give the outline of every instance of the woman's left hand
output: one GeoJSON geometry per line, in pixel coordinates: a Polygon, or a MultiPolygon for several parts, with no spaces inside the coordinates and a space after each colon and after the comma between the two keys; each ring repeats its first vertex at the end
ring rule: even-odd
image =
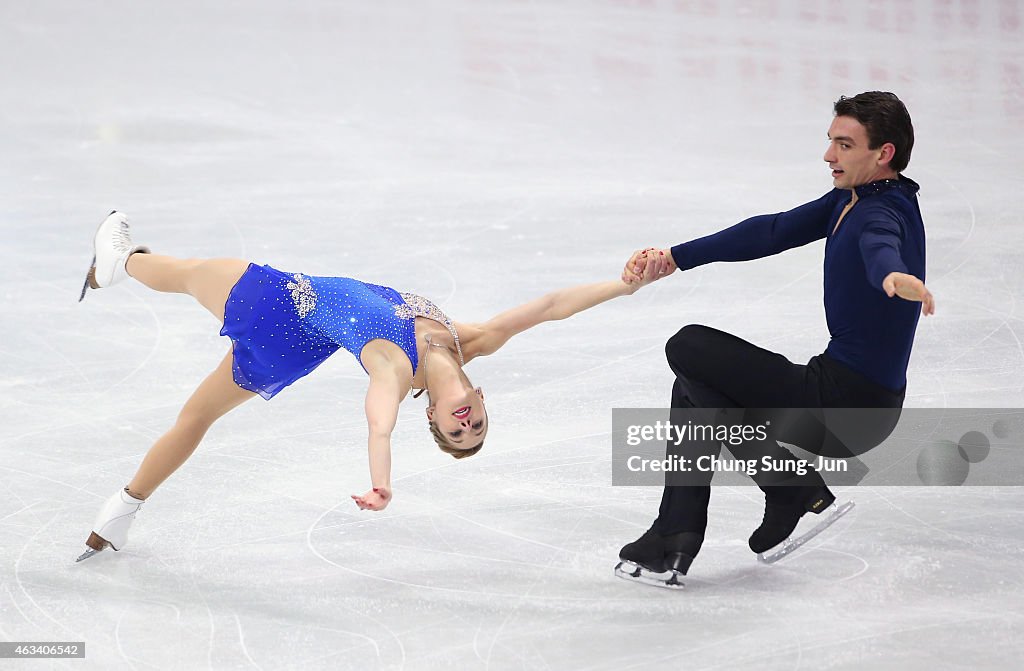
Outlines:
{"type": "Polygon", "coordinates": [[[371,510],[378,511],[386,508],[392,497],[391,491],[387,488],[381,487],[375,487],[361,496],[351,495],[351,497],[359,508],[363,510],[371,510]]]}

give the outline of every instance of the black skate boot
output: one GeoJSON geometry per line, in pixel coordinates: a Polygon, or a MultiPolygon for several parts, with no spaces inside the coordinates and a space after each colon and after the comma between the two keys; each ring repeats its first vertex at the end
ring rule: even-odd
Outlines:
{"type": "Polygon", "coordinates": [[[615,568],[615,574],[619,577],[661,587],[678,589],[684,587],[678,578],[686,574],[703,541],[703,534],[696,532],[682,532],[665,536],[657,533],[653,526],[637,540],[624,546],[620,551],[619,556],[620,561],[615,568]]]}
{"type": "Polygon", "coordinates": [[[798,502],[777,503],[766,498],[765,513],[761,524],[752,534],[749,539],[749,546],[763,563],[771,563],[778,560],[792,552],[822,531],[848,512],[854,506],[853,502],[847,502],[837,507],[835,503],[835,496],[825,487],[813,488],[808,497],[798,502]],[[827,511],[828,515],[812,529],[797,537],[791,537],[802,516],[808,512],[819,514],[827,511]]]}

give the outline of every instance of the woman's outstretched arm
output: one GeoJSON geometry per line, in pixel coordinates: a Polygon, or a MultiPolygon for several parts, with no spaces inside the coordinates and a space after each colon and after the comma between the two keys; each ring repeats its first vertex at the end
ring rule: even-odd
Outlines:
{"type": "Polygon", "coordinates": [[[365,401],[365,409],[368,431],[368,455],[371,484],[371,490],[360,496],[355,495],[351,497],[361,510],[383,510],[391,500],[391,435],[396,424],[400,402],[408,390],[408,385],[403,385],[402,381],[393,369],[385,365],[375,366],[368,364],[369,356],[366,363],[370,379],[365,401]]]}
{"type": "Polygon", "coordinates": [[[629,284],[619,280],[583,285],[561,289],[501,313],[479,326],[481,332],[477,354],[486,355],[495,352],[513,336],[544,322],[564,319],[617,297],[631,294],[655,279],[657,270],[652,263],[637,280],[629,284]]]}

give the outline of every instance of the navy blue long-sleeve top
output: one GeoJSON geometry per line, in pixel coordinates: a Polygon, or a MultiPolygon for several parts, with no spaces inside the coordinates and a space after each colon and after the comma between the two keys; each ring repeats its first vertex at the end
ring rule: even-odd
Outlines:
{"type": "Polygon", "coordinates": [[[886,295],[882,288],[883,279],[891,272],[907,273],[925,281],[925,233],[917,197],[919,186],[914,181],[902,176],[855,187],[858,199],[835,229],[842,211],[852,198],[849,190],[835,189],[818,199],[783,213],[756,216],[711,235],[675,246],[670,250],[680,271],[717,261],[735,262],[763,258],[825,238],[824,275],[824,306],[831,339],[825,354],[871,380],[897,393],[906,386],[906,372],[922,304],[886,295]]]}

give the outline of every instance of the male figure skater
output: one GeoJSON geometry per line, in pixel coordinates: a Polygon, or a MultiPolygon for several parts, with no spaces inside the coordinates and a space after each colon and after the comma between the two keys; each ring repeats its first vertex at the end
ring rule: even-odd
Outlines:
{"type": "MultiPolygon", "coordinates": [[[[914,142],[912,122],[904,104],[891,92],[866,92],[836,101],[824,159],[832,172],[834,189],[820,198],[783,213],[756,216],[714,234],[663,250],[651,248],[633,254],[622,273],[625,281],[635,281],[649,264],[657,264],[656,275],[665,276],[716,261],[743,261],[765,257],[824,239],[824,306],[831,339],[824,353],[801,365],[724,332],[702,325],[686,325],[666,343],[667,360],[676,376],[671,401],[674,408],[895,408],[897,413],[905,398],[906,372],[919,315],[934,313],[934,299],[925,285],[925,234],[917,198],[918,184],[901,174],[908,164],[914,142]]],[[[712,472],[701,484],[665,487],[657,520],[639,539],[622,547],[617,575],[661,586],[678,587],[704,540],[712,472]]],[[[797,486],[770,486],[758,480],[766,499],[764,519],[748,540],[751,549],[762,556],[782,546],[806,512],[835,511],[835,498],[819,475],[813,472],[797,486]]]]}

